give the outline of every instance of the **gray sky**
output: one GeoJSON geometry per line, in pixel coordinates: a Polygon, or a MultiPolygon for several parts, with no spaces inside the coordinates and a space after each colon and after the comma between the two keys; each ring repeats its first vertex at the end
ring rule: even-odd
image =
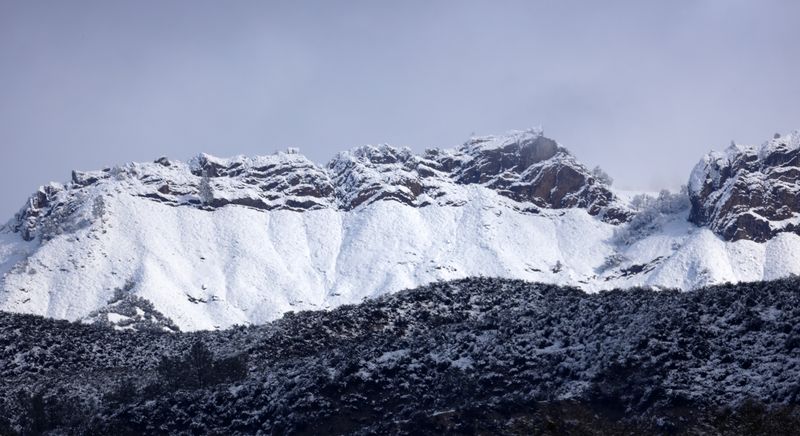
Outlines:
{"type": "Polygon", "coordinates": [[[684,184],[694,163],[708,150],[725,148],[729,142],[760,143],[774,134],[800,128],[800,2],[791,0],[603,1],[366,1],[362,2],[174,1],[0,1],[0,222],[11,216],[41,183],[67,180],[71,169],[96,169],[128,161],[148,161],[162,155],[184,160],[202,151],[218,155],[264,154],[293,145],[315,161],[326,162],[337,151],[368,143],[387,143],[421,149],[461,144],[471,133],[486,134],[538,125],[589,165],[601,164],[623,188],[650,189],[684,184]]]}

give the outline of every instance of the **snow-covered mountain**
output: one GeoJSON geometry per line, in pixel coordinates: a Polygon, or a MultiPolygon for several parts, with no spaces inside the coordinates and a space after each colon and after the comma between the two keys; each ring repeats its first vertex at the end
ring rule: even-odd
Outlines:
{"type": "MultiPolygon", "coordinates": [[[[70,183],[44,185],[0,232],[0,310],[40,314],[56,318],[98,320],[124,325],[143,319],[170,319],[182,329],[208,329],[273,320],[287,311],[336,307],[369,297],[437,281],[473,276],[496,276],[579,286],[587,291],[641,285],[687,289],[727,281],[754,281],[800,273],[800,236],[786,231],[764,239],[720,238],[720,228],[697,219],[699,209],[714,202],[726,184],[697,189],[703,169],[693,172],[689,195],[662,193],[658,198],[617,191],[607,185],[601,172],[589,170],[561,146],[534,129],[497,136],[473,138],[458,148],[429,150],[421,155],[388,146],[368,146],[341,153],[323,168],[292,150],[267,156],[222,159],[203,154],[187,163],[162,158],[150,163],[134,163],[93,172],[74,172],[70,183]]],[[[765,174],[774,164],[768,158],[756,173],[765,174]]],[[[798,172],[784,172],[790,183],[797,184],[798,172]]]]}

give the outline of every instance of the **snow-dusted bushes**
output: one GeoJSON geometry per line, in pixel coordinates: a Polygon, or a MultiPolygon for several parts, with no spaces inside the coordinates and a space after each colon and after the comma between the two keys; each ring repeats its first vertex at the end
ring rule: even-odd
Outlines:
{"type": "Polygon", "coordinates": [[[605,258],[603,263],[597,269],[597,273],[599,274],[617,267],[628,261],[627,257],[620,253],[613,253],[605,258]]]}
{"type": "Polygon", "coordinates": [[[485,278],[439,283],[327,312],[297,312],[269,325],[196,333],[124,332],[25,315],[0,314],[0,415],[2,433],[38,431],[56,434],[157,434],[172,433],[217,434],[363,434],[542,433],[546,428],[557,434],[752,434],[754,429],[798,428],[800,368],[794,356],[800,346],[800,281],[796,279],[715,287],[688,293],[637,289],[588,295],[572,288],[485,278]],[[176,383],[169,380],[212,370],[217,362],[247,354],[247,374],[176,383]],[[165,360],[172,362],[170,370],[159,369],[165,360]]]}
{"type": "Polygon", "coordinates": [[[634,197],[631,202],[631,206],[635,209],[636,213],[629,223],[618,228],[614,235],[614,243],[629,245],[661,229],[662,225],[676,214],[688,210],[690,205],[688,190],[685,184],[676,194],[666,190],[661,190],[657,197],[641,194],[634,197]]]}
{"type": "Polygon", "coordinates": [[[210,177],[207,170],[203,170],[200,182],[198,189],[198,195],[202,204],[205,205],[210,205],[214,198],[214,194],[213,189],[211,185],[210,177]]]}
{"type": "Polygon", "coordinates": [[[613,183],[613,178],[604,170],[599,166],[595,166],[592,170],[591,174],[600,182],[610,187],[613,183]]]}
{"type": "Polygon", "coordinates": [[[99,221],[103,224],[105,221],[107,210],[106,203],[103,195],[98,195],[94,197],[92,204],[92,217],[99,221]]]}
{"type": "Polygon", "coordinates": [[[132,293],[136,283],[129,279],[122,287],[114,289],[114,295],[103,308],[94,311],[84,318],[84,322],[89,322],[108,327],[121,329],[179,332],[179,328],[173,321],[158,311],[150,301],[132,293]]]}
{"type": "Polygon", "coordinates": [[[247,374],[247,355],[241,354],[225,358],[217,359],[214,355],[202,341],[197,341],[191,346],[190,350],[183,355],[174,357],[166,356],[162,358],[158,365],[157,370],[162,386],[168,389],[195,389],[207,387],[222,383],[230,383],[239,381],[245,378],[247,374]]]}

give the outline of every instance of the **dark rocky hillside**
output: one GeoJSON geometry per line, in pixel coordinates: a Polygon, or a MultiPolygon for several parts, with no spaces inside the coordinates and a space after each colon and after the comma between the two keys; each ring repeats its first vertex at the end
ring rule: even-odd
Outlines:
{"type": "Polygon", "coordinates": [[[0,314],[0,434],[516,434],[792,434],[800,425],[800,279],[714,287],[688,293],[637,289],[589,295],[575,289],[519,281],[479,278],[436,284],[325,312],[291,313],[272,324],[213,332],[171,333],[123,331],[15,314],[0,314]]]}

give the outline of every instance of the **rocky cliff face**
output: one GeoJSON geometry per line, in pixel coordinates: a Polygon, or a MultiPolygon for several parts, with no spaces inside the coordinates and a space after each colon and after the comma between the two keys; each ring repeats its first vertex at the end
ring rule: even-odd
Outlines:
{"type": "Polygon", "coordinates": [[[427,152],[431,159],[439,162],[442,168],[451,171],[458,184],[481,184],[519,202],[530,202],[540,207],[557,209],[574,207],[585,208],[592,215],[599,215],[605,222],[618,223],[627,221],[630,217],[629,211],[620,205],[606,185],[599,180],[585,167],[576,161],[570,153],[551,139],[544,137],[540,131],[524,131],[501,137],[480,137],[472,139],[453,153],[445,154],[434,150],[427,152]]]}
{"type": "Polygon", "coordinates": [[[211,210],[232,204],[263,210],[286,210],[301,211],[331,208],[345,211],[378,201],[391,200],[418,207],[430,205],[459,205],[469,201],[462,188],[477,183],[517,202],[521,211],[536,212],[538,208],[582,208],[606,222],[616,224],[628,221],[631,211],[615,198],[608,186],[598,179],[566,150],[551,139],[544,137],[540,129],[532,129],[499,136],[478,137],[455,149],[433,149],[416,156],[410,150],[386,145],[360,147],[339,154],[323,168],[293,150],[264,156],[224,159],[202,154],[187,163],[161,158],[151,163],[134,163],[92,172],[73,172],[72,179],[67,185],[52,184],[41,188],[17,215],[10,226],[27,240],[35,238],[37,230],[47,226],[48,219],[62,224],[74,203],[86,200],[87,188],[104,185],[107,192],[122,191],[169,205],[198,207],[211,210]],[[205,198],[200,194],[205,183],[211,194],[205,198]]]}
{"type": "Polygon", "coordinates": [[[690,220],[698,225],[707,226],[726,240],[746,239],[763,242],[782,232],[800,233],[800,132],[796,131],[784,136],[776,135],[773,139],[758,147],[733,144],[723,152],[712,152],[705,156],[693,170],[689,185],[689,192],[692,205],[690,220]]]}

